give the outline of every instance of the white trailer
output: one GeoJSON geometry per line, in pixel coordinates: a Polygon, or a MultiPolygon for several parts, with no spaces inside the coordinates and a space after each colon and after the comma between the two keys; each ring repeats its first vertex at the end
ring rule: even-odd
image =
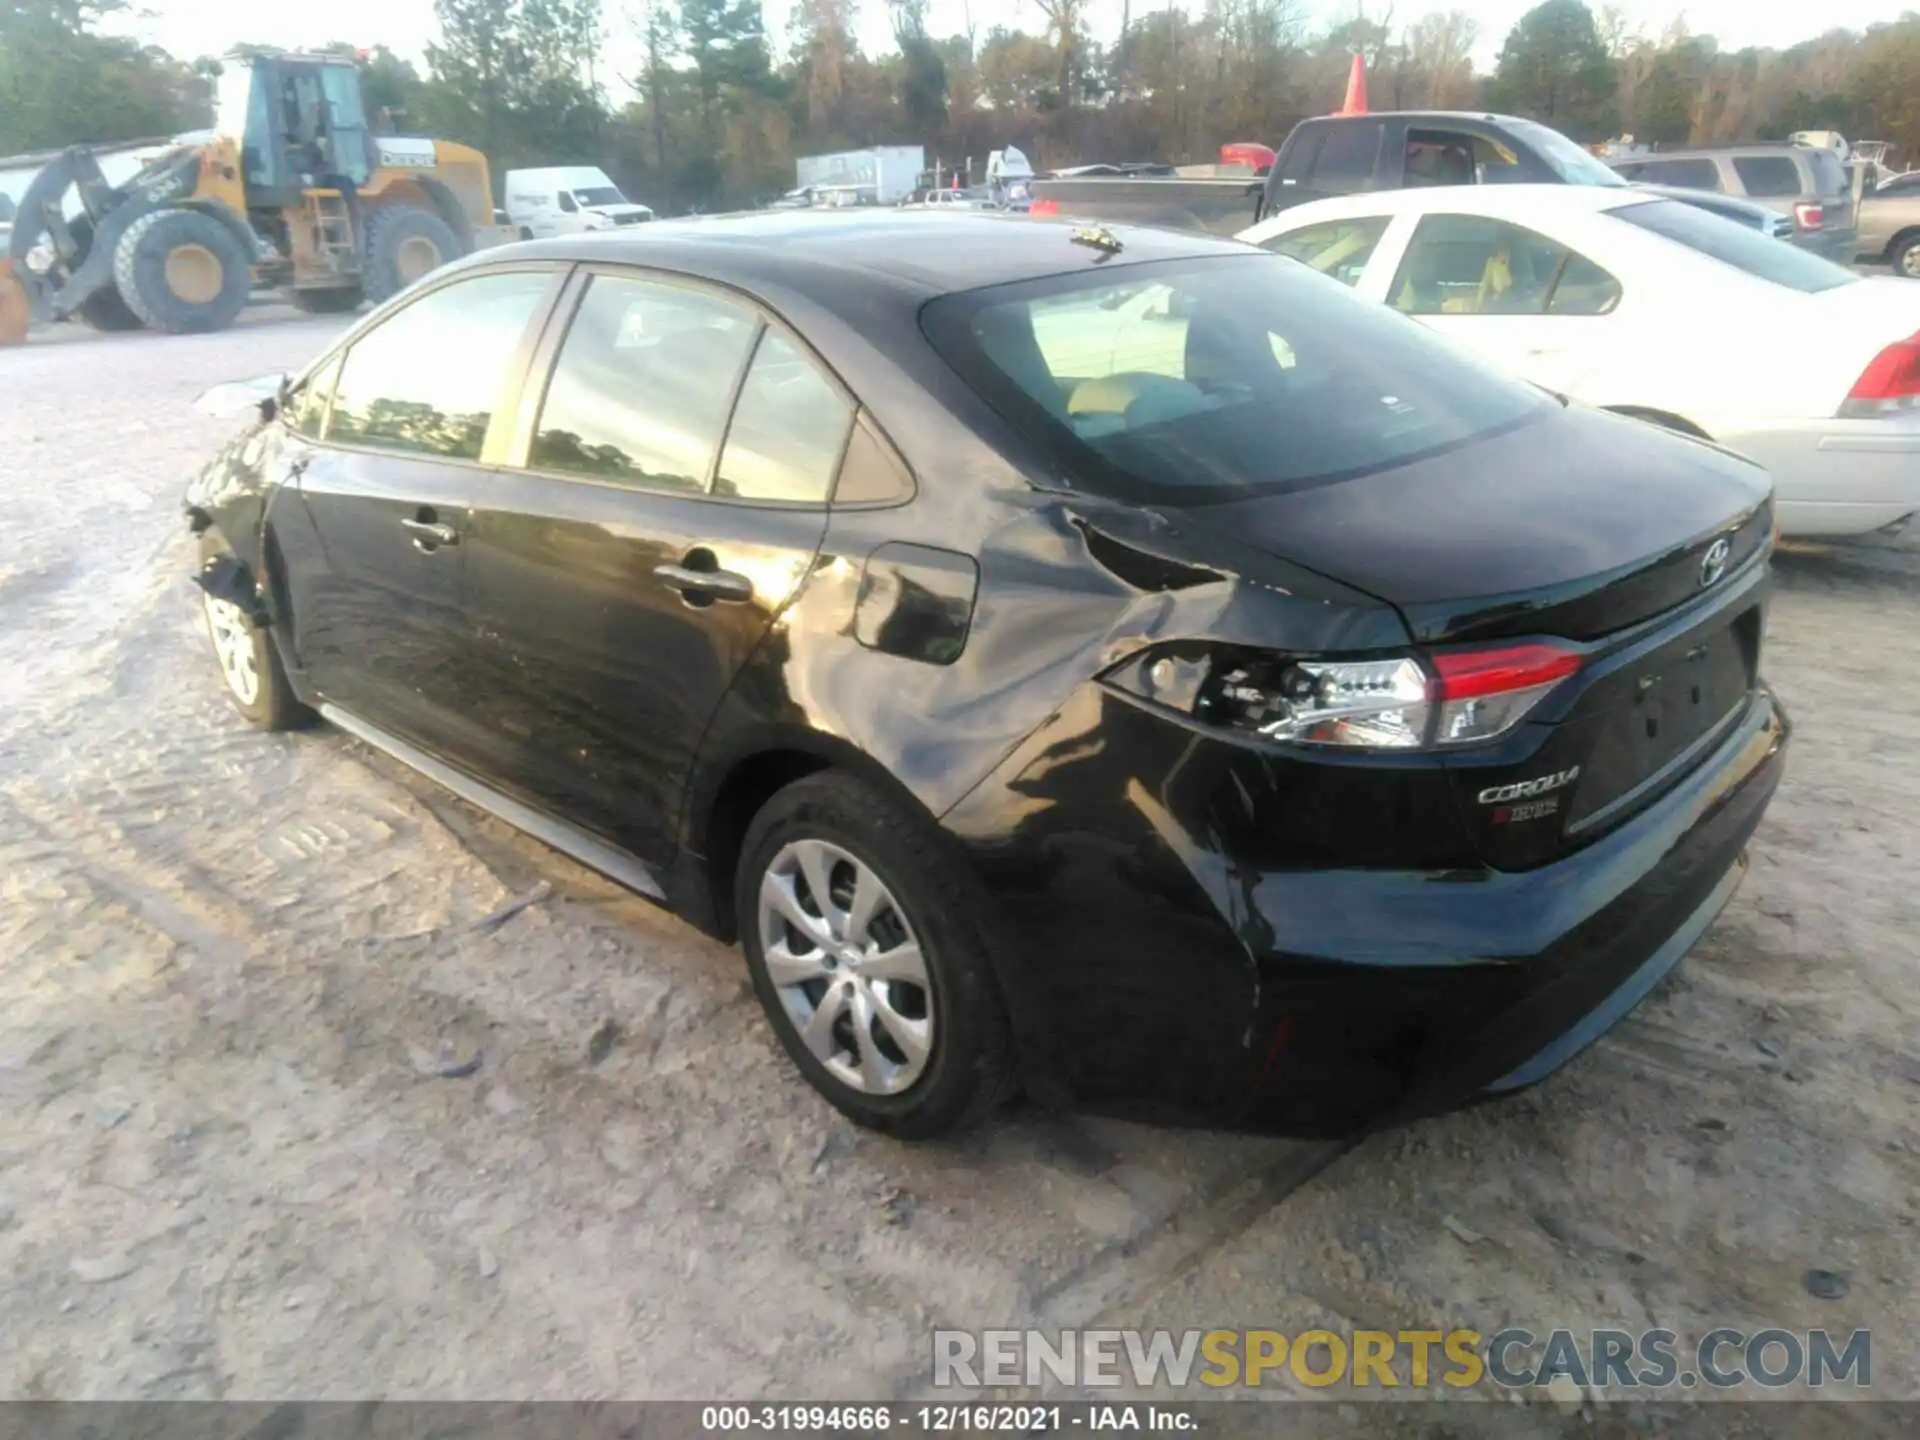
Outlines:
{"type": "Polygon", "coordinates": [[[798,189],[814,193],[815,203],[892,205],[912,193],[927,165],[923,146],[879,146],[866,149],[798,158],[796,165],[798,189]]]}

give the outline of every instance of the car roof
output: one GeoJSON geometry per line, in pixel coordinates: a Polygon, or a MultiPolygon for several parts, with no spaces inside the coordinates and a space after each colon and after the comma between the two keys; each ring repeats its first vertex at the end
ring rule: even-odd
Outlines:
{"type": "Polygon", "coordinates": [[[757,212],[743,215],[661,221],[646,226],[557,237],[476,251],[470,261],[536,258],[651,266],[752,289],[755,281],[805,293],[811,280],[838,290],[851,278],[871,292],[893,292],[916,303],[934,296],[1083,270],[1099,265],[1248,253],[1240,242],[1198,234],[1119,224],[1094,226],[1118,244],[1117,250],[1074,241],[1087,223],[976,211],[939,215],[891,207],[757,212]]]}
{"type": "Polygon", "coordinates": [[[1524,118],[1496,112],[1445,110],[1392,110],[1370,111],[1358,116],[1328,115],[1310,117],[1298,123],[1302,125],[1316,125],[1330,123],[1350,123],[1366,120],[1376,121],[1389,118],[1412,121],[1432,120],[1458,122],[1468,121],[1506,124],[1527,123],[1524,118]]]}
{"type": "Polygon", "coordinates": [[[1426,187],[1370,192],[1309,203],[1280,213],[1287,217],[1310,212],[1315,216],[1422,213],[1435,209],[1523,220],[1527,214],[1553,213],[1560,214],[1598,213],[1660,198],[1639,187],[1561,184],[1486,185],[1426,187]]]}

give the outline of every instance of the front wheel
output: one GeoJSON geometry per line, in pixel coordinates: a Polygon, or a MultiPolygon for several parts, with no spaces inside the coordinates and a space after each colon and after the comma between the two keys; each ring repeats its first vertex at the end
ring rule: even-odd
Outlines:
{"type": "MultiPolygon", "coordinates": [[[[294,729],[312,721],[312,714],[295,696],[270,633],[239,605],[203,590],[201,600],[204,622],[223,684],[232,705],[254,727],[271,731],[294,729]]],[[[224,553],[216,543],[203,539],[201,549],[202,565],[224,553]]]]}
{"type": "Polygon", "coordinates": [[[251,290],[251,261],[238,237],[225,223],[209,214],[194,209],[173,208],[154,211],[135,220],[120,238],[114,254],[114,284],[130,312],[149,328],[169,334],[198,333],[219,330],[232,324],[246,304],[251,290]]]}
{"type": "Polygon", "coordinates": [[[928,1138],[958,1130],[992,1112],[1011,1092],[1013,1075],[1007,1019],[988,956],[982,895],[932,824],[854,776],[830,771],[795,782],[768,801],[749,827],[736,880],[736,912],[756,993],[784,1049],[813,1087],[856,1123],[907,1139],[928,1138]]]}

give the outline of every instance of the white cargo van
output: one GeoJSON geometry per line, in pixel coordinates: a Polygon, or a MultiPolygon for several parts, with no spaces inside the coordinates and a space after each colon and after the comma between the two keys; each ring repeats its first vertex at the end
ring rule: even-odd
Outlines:
{"type": "Polygon", "coordinates": [[[559,167],[508,172],[505,182],[505,210],[519,238],[525,239],[612,228],[653,220],[651,208],[628,201],[605,173],[597,167],[559,167]]]}

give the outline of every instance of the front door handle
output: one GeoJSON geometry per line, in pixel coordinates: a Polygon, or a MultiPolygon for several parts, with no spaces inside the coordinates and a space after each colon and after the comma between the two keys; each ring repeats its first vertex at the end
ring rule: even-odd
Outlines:
{"type": "Polygon", "coordinates": [[[698,605],[715,600],[737,603],[751,601],[754,587],[748,577],[737,573],[721,570],[692,569],[681,565],[669,564],[656,567],[653,573],[670,587],[680,590],[685,598],[698,605]]]}
{"type": "Polygon", "coordinates": [[[459,534],[454,528],[446,524],[408,517],[402,520],[402,525],[414,535],[416,545],[425,548],[456,545],[459,541],[459,534]]]}

